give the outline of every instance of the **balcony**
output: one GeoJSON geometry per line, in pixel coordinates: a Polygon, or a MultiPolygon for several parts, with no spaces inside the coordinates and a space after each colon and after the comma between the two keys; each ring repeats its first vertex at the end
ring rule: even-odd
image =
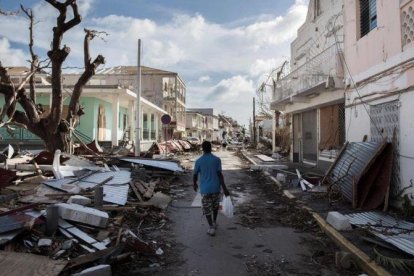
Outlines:
{"type": "Polygon", "coordinates": [[[343,70],[339,54],[342,54],[342,43],[336,43],[317,54],[304,64],[292,71],[287,75],[279,80],[275,84],[273,98],[271,105],[271,109],[277,109],[278,105],[290,102],[292,102],[294,97],[305,97],[311,94],[317,94],[324,90],[342,88],[343,70]]]}

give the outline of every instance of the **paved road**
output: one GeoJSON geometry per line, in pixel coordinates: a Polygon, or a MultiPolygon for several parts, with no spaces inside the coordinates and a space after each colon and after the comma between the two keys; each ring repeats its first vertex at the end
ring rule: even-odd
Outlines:
{"type": "Polygon", "coordinates": [[[260,183],[260,179],[256,175],[249,172],[247,164],[230,151],[215,152],[222,160],[225,180],[233,196],[235,202],[236,216],[230,220],[221,214],[218,219],[219,227],[215,237],[211,237],[206,234],[208,227],[199,207],[190,207],[197,204],[196,193],[191,190],[192,184],[191,173],[179,179],[187,184],[187,192],[185,197],[173,202],[169,212],[169,217],[173,223],[172,230],[176,241],[180,246],[178,251],[181,261],[174,268],[168,269],[172,275],[302,275],[336,275],[328,267],[314,264],[311,257],[315,252],[308,245],[304,245],[304,240],[315,239],[311,234],[299,232],[292,228],[276,225],[264,227],[254,227],[241,223],[241,214],[236,212],[238,207],[249,203],[255,196],[250,188],[259,185],[273,185],[268,183],[260,183]]]}

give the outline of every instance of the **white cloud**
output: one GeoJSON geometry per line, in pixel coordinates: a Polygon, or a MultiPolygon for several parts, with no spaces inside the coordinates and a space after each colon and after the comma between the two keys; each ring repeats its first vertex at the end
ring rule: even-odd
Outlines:
{"type": "Polygon", "coordinates": [[[28,58],[22,50],[10,48],[10,44],[7,38],[0,38],[0,62],[1,60],[3,66],[21,66],[28,65],[26,61],[28,58]]]}
{"type": "Polygon", "coordinates": [[[211,80],[210,76],[206,75],[205,75],[203,76],[202,76],[198,78],[198,82],[202,82],[200,83],[204,82],[207,82],[211,80]]]}
{"type": "Polygon", "coordinates": [[[252,99],[254,96],[255,87],[254,89],[253,81],[246,76],[237,75],[220,81],[215,85],[210,87],[206,86],[189,86],[187,95],[189,107],[212,107],[216,109],[220,112],[225,112],[225,114],[234,118],[243,124],[247,124],[252,115],[252,99]]]}
{"type": "Polygon", "coordinates": [[[281,57],[266,59],[256,59],[249,69],[249,74],[252,76],[259,76],[267,74],[272,71],[272,69],[279,67],[283,62],[284,61],[288,59],[288,57],[286,56],[281,56],[281,57]]]}
{"type": "MultiPolygon", "coordinates": [[[[63,42],[73,49],[65,65],[82,66],[83,60],[83,28],[89,28],[107,32],[106,42],[96,39],[91,43],[91,53],[93,57],[101,53],[107,60],[106,66],[125,65],[135,65],[137,57],[137,40],[141,37],[143,44],[142,64],[149,66],[178,72],[188,84],[203,83],[203,87],[188,86],[189,101],[211,107],[220,102],[216,100],[206,99],[204,92],[224,101],[231,101],[248,99],[245,104],[249,103],[261,76],[282,63],[289,55],[290,43],[295,37],[298,29],[305,19],[307,10],[307,0],[297,0],[284,14],[277,16],[258,14],[256,19],[242,20],[236,24],[222,25],[209,21],[200,14],[184,14],[178,11],[168,22],[160,23],[156,19],[136,18],[113,14],[108,16],[91,18],[86,16],[93,8],[93,0],[78,1],[84,20],[80,25],[66,33],[63,42]],[[221,90],[221,94],[217,95],[212,92],[221,90]],[[206,77],[215,75],[213,80],[206,77]],[[242,97],[249,92],[250,97],[242,97]]],[[[39,21],[36,26],[35,43],[44,53],[49,49],[52,36],[51,30],[56,21],[56,11],[43,1],[33,7],[39,21]]],[[[0,38],[5,37],[8,41],[26,45],[28,38],[27,21],[20,17],[2,17],[2,26],[0,30],[0,38]]],[[[22,60],[23,52],[8,48],[7,53],[3,46],[0,50],[1,60],[12,51],[16,62],[22,60]]],[[[238,110],[236,118],[244,112],[241,104],[237,105],[238,110]]],[[[226,106],[229,111],[236,106],[226,106]]]]}

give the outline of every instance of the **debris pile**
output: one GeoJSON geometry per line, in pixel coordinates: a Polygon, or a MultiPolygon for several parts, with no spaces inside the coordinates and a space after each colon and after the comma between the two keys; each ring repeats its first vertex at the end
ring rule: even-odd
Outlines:
{"type": "Polygon", "coordinates": [[[0,262],[4,273],[10,274],[18,272],[23,276],[32,271],[44,271],[45,275],[56,275],[60,273],[64,275],[83,275],[88,272],[97,275],[109,275],[127,264],[137,267],[158,267],[162,265],[162,258],[172,245],[151,235],[167,227],[167,219],[164,212],[171,200],[169,193],[171,184],[176,176],[184,171],[179,163],[171,161],[123,157],[102,156],[97,163],[77,156],[63,154],[57,150],[55,154],[43,152],[29,152],[19,155],[7,155],[0,169],[0,262]]]}
{"type": "Polygon", "coordinates": [[[182,140],[169,140],[165,142],[154,142],[147,152],[158,155],[164,155],[180,153],[200,150],[200,145],[190,141],[182,140]]]}

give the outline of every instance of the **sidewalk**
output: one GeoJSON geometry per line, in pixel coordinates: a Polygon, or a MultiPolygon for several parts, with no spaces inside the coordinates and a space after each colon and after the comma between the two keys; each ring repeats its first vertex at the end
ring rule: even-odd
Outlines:
{"type": "MultiPolygon", "coordinates": [[[[327,213],[331,211],[337,211],[343,214],[351,213],[356,211],[350,204],[342,200],[337,199],[331,202],[328,198],[325,186],[320,186],[315,188],[316,192],[303,191],[300,187],[296,173],[296,168],[300,172],[302,176],[305,174],[318,176],[317,175],[323,176],[323,172],[316,168],[305,166],[301,164],[284,161],[277,161],[265,162],[255,156],[261,154],[251,150],[247,150],[240,152],[248,161],[254,165],[260,166],[264,165],[263,173],[269,177],[279,188],[283,190],[284,195],[293,200],[310,212],[321,228],[342,250],[351,253],[353,259],[368,275],[392,275],[374,261],[373,246],[364,242],[360,235],[367,235],[356,229],[349,231],[338,231],[326,222],[327,213]],[[284,184],[277,180],[278,174],[283,174],[285,179],[284,184]],[[271,169],[269,165],[284,165],[288,168],[277,168],[271,169]]],[[[397,275],[404,275],[399,270],[397,275]]],[[[394,270],[392,274],[395,275],[394,270]]]]}

